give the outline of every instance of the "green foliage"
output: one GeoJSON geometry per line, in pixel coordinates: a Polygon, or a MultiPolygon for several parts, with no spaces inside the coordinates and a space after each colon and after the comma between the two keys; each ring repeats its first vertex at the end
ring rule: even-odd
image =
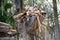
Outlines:
{"type": "Polygon", "coordinates": [[[14,14],[13,16],[11,12],[8,16],[7,14],[7,17],[6,22],[12,25],[13,27],[13,29],[16,25],[15,20],[13,18],[14,14]]]}
{"type": "Polygon", "coordinates": [[[10,3],[6,3],[4,7],[5,9],[6,11],[7,9],[12,7],[12,4],[10,3]]]}
{"type": "MultiPolygon", "coordinates": [[[[6,1],[5,4],[3,4],[3,7],[4,9],[3,9],[3,13],[2,13],[2,9],[0,5],[0,22],[5,22],[5,23],[8,23],[11,24],[13,27],[14,28],[16,26],[16,24],[13,18],[14,15],[12,15],[12,13],[9,13],[7,11],[7,9],[12,7],[12,3],[7,3],[6,1]],[[3,15],[2,15],[3,14],[3,15]]],[[[0,4],[2,2],[2,0],[0,0],[0,4]]]]}
{"type": "Polygon", "coordinates": [[[2,2],[4,2],[4,0],[0,0],[0,4],[2,2]]]}
{"type": "Polygon", "coordinates": [[[0,21],[2,22],[6,22],[7,16],[7,12],[5,11],[3,11],[3,16],[2,13],[2,9],[0,7],[0,21]]]}
{"type": "Polygon", "coordinates": [[[12,13],[9,13],[8,15],[7,11],[4,10],[3,12],[3,16],[2,13],[2,9],[0,7],[0,22],[3,22],[11,24],[13,27],[13,29],[16,25],[16,24],[13,18],[14,14],[13,16],[12,13]]]}

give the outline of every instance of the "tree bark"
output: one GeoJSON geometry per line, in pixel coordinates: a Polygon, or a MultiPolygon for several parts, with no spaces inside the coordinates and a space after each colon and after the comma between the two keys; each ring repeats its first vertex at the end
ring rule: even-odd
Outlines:
{"type": "Polygon", "coordinates": [[[60,36],[59,29],[59,24],[57,11],[57,4],[56,0],[53,0],[53,7],[54,13],[54,17],[55,29],[55,40],[60,40],[60,36]]]}
{"type": "Polygon", "coordinates": [[[23,0],[15,0],[16,4],[17,13],[18,13],[22,12],[23,6],[23,0]]]}

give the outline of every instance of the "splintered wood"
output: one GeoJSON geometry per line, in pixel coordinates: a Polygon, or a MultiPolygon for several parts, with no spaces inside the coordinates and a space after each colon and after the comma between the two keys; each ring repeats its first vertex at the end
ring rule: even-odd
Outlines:
{"type": "MultiPolygon", "coordinates": [[[[23,25],[22,26],[20,26],[22,28],[21,31],[24,30],[21,34],[22,34],[22,36],[24,36],[23,39],[25,38],[25,40],[29,40],[27,37],[28,34],[29,38],[31,38],[30,40],[33,40],[34,37],[34,35],[37,29],[38,29],[39,33],[38,35],[41,35],[40,37],[41,37],[41,40],[44,40],[45,39],[44,36],[45,36],[45,34],[44,31],[45,29],[43,30],[42,24],[41,23],[44,20],[45,17],[42,14],[39,13],[32,13],[29,15],[30,16],[32,17],[33,16],[37,17],[35,19],[34,22],[32,23],[32,26],[30,26],[28,27],[28,26],[26,26],[26,22],[28,22],[28,24],[27,25],[29,25],[29,22],[27,20],[23,21],[25,19],[25,16],[27,16],[27,13],[21,13],[21,14],[16,15],[13,17],[16,20],[17,19],[21,21],[21,18],[22,18],[22,22],[21,23],[24,24],[25,27],[23,28],[23,25]],[[42,19],[41,19],[41,16],[42,16],[42,19]],[[34,34],[31,36],[31,34],[34,34]],[[24,30],[24,28],[26,29],[24,30]],[[32,36],[33,38],[31,38],[32,36]],[[25,22],[25,25],[24,22],[25,22]],[[41,21],[42,20],[42,21],[41,21]],[[25,27],[26,27],[26,28],[25,27]]],[[[35,36],[35,37],[37,37],[35,36]]],[[[26,18],[27,19],[27,18],[26,18]]],[[[30,20],[31,21],[31,20],[30,20]]],[[[39,40],[40,40],[40,39],[39,40]]]]}

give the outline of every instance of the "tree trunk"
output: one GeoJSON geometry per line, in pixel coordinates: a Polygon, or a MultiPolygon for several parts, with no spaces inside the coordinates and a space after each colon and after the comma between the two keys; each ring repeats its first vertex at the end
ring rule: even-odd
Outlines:
{"type": "Polygon", "coordinates": [[[20,12],[24,11],[23,10],[23,0],[20,0],[20,12]]]}
{"type": "Polygon", "coordinates": [[[53,7],[54,13],[54,17],[55,29],[55,40],[60,40],[60,36],[59,29],[59,24],[57,11],[57,4],[56,0],[53,0],[53,7]]]}
{"type": "Polygon", "coordinates": [[[23,6],[23,0],[15,0],[16,4],[17,13],[18,13],[22,12],[23,6]]]}

